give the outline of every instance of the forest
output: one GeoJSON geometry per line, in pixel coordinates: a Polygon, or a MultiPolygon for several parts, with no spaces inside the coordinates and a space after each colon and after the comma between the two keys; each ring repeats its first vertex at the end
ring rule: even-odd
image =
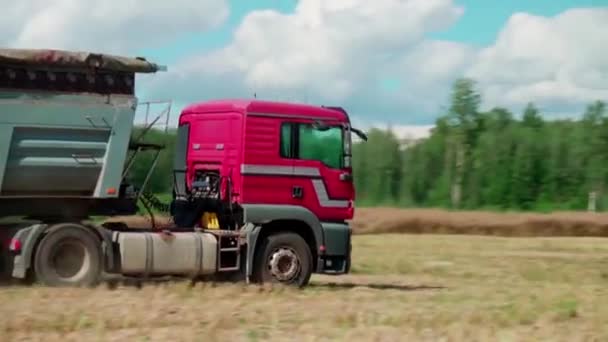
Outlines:
{"type": "MultiPolygon", "coordinates": [[[[570,210],[589,210],[602,211],[608,208],[608,114],[605,103],[599,100],[589,104],[576,118],[547,120],[534,103],[528,103],[522,113],[513,113],[507,109],[498,107],[485,111],[480,110],[482,98],[473,79],[461,78],[454,82],[446,111],[437,118],[429,136],[411,144],[404,145],[390,129],[373,128],[368,133],[368,142],[353,144],[353,170],[357,195],[357,206],[394,206],[408,208],[433,208],[535,211],[570,210]]],[[[157,193],[171,192],[172,183],[172,163],[175,133],[151,130],[144,140],[166,145],[148,185],[149,189],[157,193]]],[[[152,154],[139,156],[134,168],[135,183],[141,182],[150,166],[152,154]]]]}

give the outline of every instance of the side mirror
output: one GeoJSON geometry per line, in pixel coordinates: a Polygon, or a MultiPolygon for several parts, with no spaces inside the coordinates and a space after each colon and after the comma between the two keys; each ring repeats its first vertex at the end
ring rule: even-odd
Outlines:
{"type": "Polygon", "coordinates": [[[367,135],[362,131],[358,129],[354,128],[351,128],[351,132],[352,131],[360,138],[365,141],[369,140],[368,139],[367,135]]]}

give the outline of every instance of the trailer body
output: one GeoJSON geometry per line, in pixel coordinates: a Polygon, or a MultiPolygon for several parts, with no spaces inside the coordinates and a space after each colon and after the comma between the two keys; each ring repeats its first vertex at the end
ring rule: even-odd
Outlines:
{"type": "Polygon", "coordinates": [[[0,216],[78,216],[128,214],[135,210],[132,201],[123,200],[125,187],[121,188],[125,160],[131,137],[137,99],[135,95],[135,72],[155,72],[161,68],[144,60],[80,52],[41,50],[0,49],[0,216]]]}
{"type": "Polygon", "coordinates": [[[176,275],[196,278],[223,274],[257,282],[276,281],[302,286],[308,283],[311,273],[345,274],[350,270],[351,230],[347,221],[353,217],[355,193],[352,174],[352,134],[365,135],[351,126],[347,112],[343,108],[243,99],[216,100],[191,104],[180,113],[175,152],[172,202],[164,204],[145,190],[145,184],[132,184],[129,171],[136,155],[152,149],[158,155],[164,147],[148,143],[140,136],[134,136],[134,116],[138,101],[134,91],[135,73],[159,71],[165,69],[141,59],[65,51],[0,49],[0,222],[17,217],[19,224],[0,228],[0,254],[5,273],[16,279],[34,278],[48,285],[95,285],[106,272],[137,277],[176,275]],[[150,227],[135,229],[119,219],[97,225],[90,220],[92,216],[134,215],[140,202],[147,208],[151,206],[166,212],[174,221],[169,225],[157,225],[152,214],[150,227]]]}

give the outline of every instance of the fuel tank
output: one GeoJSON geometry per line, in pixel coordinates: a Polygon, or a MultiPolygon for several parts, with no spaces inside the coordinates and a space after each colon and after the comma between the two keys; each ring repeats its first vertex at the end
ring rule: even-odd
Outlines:
{"type": "Polygon", "coordinates": [[[174,232],[169,237],[159,233],[137,232],[120,232],[116,240],[119,245],[121,269],[120,273],[127,275],[206,275],[215,273],[217,269],[217,240],[215,236],[209,233],[193,232],[174,232]]]}

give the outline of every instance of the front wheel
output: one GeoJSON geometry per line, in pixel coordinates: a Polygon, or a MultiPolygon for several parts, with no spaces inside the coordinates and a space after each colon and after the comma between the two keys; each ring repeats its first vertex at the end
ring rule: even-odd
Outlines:
{"type": "Polygon", "coordinates": [[[256,254],[253,272],[253,280],[259,283],[278,283],[300,287],[306,286],[310,279],[312,272],[312,257],[310,249],[307,243],[300,235],[289,232],[283,232],[267,236],[261,243],[256,254]]]}

